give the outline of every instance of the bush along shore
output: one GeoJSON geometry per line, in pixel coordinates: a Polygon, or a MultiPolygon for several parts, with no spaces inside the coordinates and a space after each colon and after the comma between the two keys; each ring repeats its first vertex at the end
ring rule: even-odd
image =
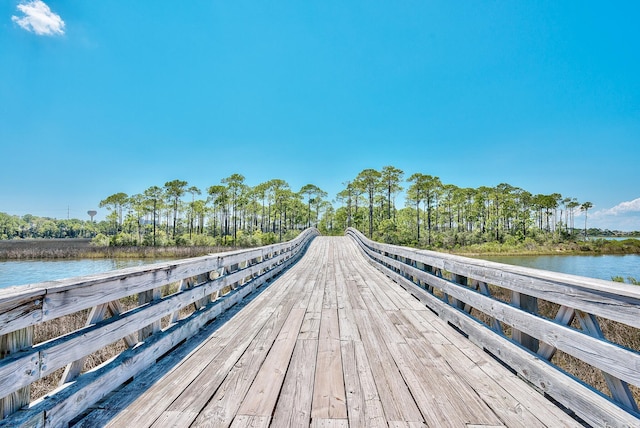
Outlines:
{"type": "Polygon", "coordinates": [[[623,240],[609,240],[601,238],[597,238],[584,241],[570,242],[556,242],[540,243],[533,240],[526,240],[523,242],[507,242],[503,243],[495,242],[489,242],[464,246],[457,246],[451,249],[441,249],[454,254],[466,256],[491,255],[583,255],[606,254],[616,255],[619,254],[640,254],[640,239],[631,238],[623,240]]]}

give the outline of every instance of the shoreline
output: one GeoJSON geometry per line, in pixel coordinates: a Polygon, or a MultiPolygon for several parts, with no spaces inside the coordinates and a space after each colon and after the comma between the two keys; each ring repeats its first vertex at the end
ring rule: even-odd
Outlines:
{"type": "MultiPolygon", "coordinates": [[[[241,248],[224,246],[179,246],[159,247],[137,246],[128,247],[98,246],[91,245],[91,239],[52,239],[0,240],[0,261],[48,259],[119,259],[188,258],[235,250],[241,248]]],[[[553,245],[534,245],[528,244],[506,245],[493,242],[450,249],[435,248],[431,250],[468,257],[497,256],[546,256],[617,255],[640,254],[640,239],[630,238],[623,241],[598,239],[573,243],[560,243],[553,245]]]]}
{"type": "Polygon", "coordinates": [[[89,239],[39,239],[37,240],[8,240],[0,241],[0,261],[31,260],[49,259],[53,260],[76,259],[140,259],[173,258],[177,259],[203,256],[209,254],[231,251],[237,248],[218,246],[214,247],[204,246],[184,246],[150,247],[141,246],[129,247],[95,246],[91,244],[89,239]]]}
{"type": "Polygon", "coordinates": [[[529,244],[517,245],[507,245],[496,243],[492,243],[478,244],[460,248],[442,251],[452,254],[470,257],[493,256],[570,256],[619,255],[636,255],[640,254],[640,239],[630,238],[621,241],[598,239],[590,241],[585,241],[570,243],[560,243],[552,245],[529,244]]]}

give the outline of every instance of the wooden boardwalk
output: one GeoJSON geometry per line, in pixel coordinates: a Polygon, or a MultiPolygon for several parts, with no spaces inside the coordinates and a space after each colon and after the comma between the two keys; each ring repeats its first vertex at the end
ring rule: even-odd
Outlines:
{"type": "Polygon", "coordinates": [[[370,265],[352,240],[346,237],[317,237],[305,256],[228,321],[217,328],[193,350],[161,376],[142,375],[78,422],[75,426],[163,427],[211,426],[376,427],[539,427],[580,426],[577,422],[437,317],[406,291],[370,265]]]}

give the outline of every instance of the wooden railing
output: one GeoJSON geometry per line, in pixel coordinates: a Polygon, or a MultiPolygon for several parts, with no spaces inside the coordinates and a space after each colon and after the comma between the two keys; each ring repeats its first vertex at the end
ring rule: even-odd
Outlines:
{"type": "Polygon", "coordinates": [[[292,241],[253,249],[229,252],[66,280],[49,282],[0,290],[0,426],[64,426],[75,417],[154,363],[177,345],[184,341],[255,289],[278,274],[301,256],[307,246],[318,233],[316,229],[307,229],[292,241]],[[34,333],[46,325],[76,315],[85,317],[84,327],[41,343],[33,343],[34,333]],[[63,370],[58,380],[59,388],[32,402],[30,391],[32,384],[63,370]],[[93,369],[85,371],[85,359],[117,342],[124,350],[93,369]]]}
{"type": "Polygon", "coordinates": [[[355,229],[348,229],[347,234],[353,238],[373,263],[471,341],[491,354],[535,387],[592,426],[640,426],[640,416],[637,403],[640,383],[640,354],[638,349],[629,349],[604,336],[601,326],[605,324],[632,337],[638,337],[640,325],[640,287],[600,280],[507,265],[435,252],[383,244],[371,241],[355,229]],[[559,353],[564,361],[577,362],[580,372],[588,371],[601,373],[604,380],[600,390],[579,377],[581,373],[569,373],[555,361],[559,353]]]}

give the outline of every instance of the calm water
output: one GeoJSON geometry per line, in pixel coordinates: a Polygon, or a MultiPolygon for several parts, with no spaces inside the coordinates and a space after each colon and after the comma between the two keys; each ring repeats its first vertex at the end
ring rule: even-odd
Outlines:
{"type": "Polygon", "coordinates": [[[165,260],[143,259],[138,260],[86,259],[80,260],[12,261],[4,261],[0,262],[0,288],[41,282],[100,273],[114,270],[160,262],[165,260]]]}
{"type": "Polygon", "coordinates": [[[609,280],[615,276],[622,276],[623,278],[632,277],[636,279],[640,279],[640,255],[608,255],[588,256],[584,255],[574,256],[563,255],[551,256],[483,256],[482,259],[503,263],[571,274],[609,280]]]}

